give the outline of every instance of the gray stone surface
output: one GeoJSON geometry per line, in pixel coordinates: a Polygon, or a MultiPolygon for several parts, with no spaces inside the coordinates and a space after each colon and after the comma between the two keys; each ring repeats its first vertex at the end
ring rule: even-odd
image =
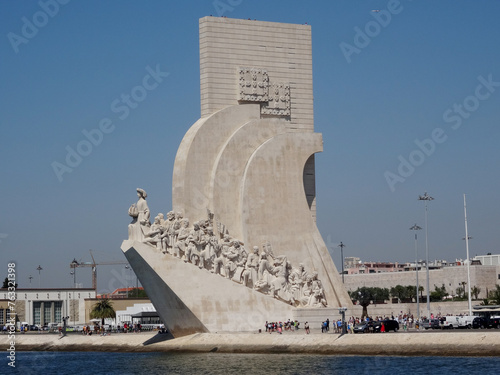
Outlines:
{"type": "MultiPolygon", "coordinates": [[[[195,352],[252,353],[299,353],[345,355],[429,356],[500,356],[500,335],[493,331],[470,331],[447,333],[437,332],[417,333],[351,334],[339,337],[335,334],[306,334],[302,331],[280,334],[257,333],[249,334],[195,334],[171,340],[155,342],[155,334],[114,334],[110,336],[97,336],[69,335],[62,339],[57,335],[19,334],[16,339],[16,351],[78,351],[143,352],[195,352]]],[[[0,335],[0,345],[9,348],[8,335],[0,335]]]]}

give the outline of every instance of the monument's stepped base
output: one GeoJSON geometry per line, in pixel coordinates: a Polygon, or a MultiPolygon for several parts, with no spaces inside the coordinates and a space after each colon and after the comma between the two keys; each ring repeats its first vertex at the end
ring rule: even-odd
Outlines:
{"type": "MultiPolygon", "coordinates": [[[[130,352],[214,352],[237,353],[287,353],[347,355],[432,356],[500,356],[500,331],[479,331],[408,333],[364,334],[344,335],[313,333],[308,335],[302,330],[295,332],[287,332],[281,335],[276,333],[198,334],[158,342],[162,335],[154,334],[116,334],[109,336],[91,336],[69,335],[61,340],[57,335],[17,334],[15,346],[17,351],[89,351],[130,352]]],[[[7,334],[0,337],[2,347],[8,348],[10,344],[7,334]]]]}
{"type": "MultiPolygon", "coordinates": [[[[334,327],[332,319],[340,319],[341,317],[340,313],[338,308],[298,308],[293,311],[293,320],[297,320],[300,324],[299,327],[304,329],[304,323],[307,321],[310,327],[314,329],[321,329],[321,323],[325,321],[328,317],[330,320],[330,327],[334,327]]],[[[348,320],[348,316],[346,314],[346,320],[348,320]]]]}

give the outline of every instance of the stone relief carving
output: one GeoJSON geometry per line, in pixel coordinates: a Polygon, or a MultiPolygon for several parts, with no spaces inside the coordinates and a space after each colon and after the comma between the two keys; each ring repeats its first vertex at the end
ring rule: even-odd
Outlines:
{"type": "Polygon", "coordinates": [[[280,83],[273,83],[268,91],[270,91],[268,103],[263,105],[261,109],[261,113],[264,114],[286,116],[290,115],[290,87],[288,84],[280,83]]]}
{"type": "Polygon", "coordinates": [[[261,248],[254,246],[249,254],[245,248],[243,243],[238,239],[231,237],[226,227],[219,222],[216,223],[217,235],[214,231],[214,214],[208,211],[208,218],[194,222],[191,228],[189,218],[184,218],[181,213],[168,212],[166,221],[160,212],[155,218],[152,225],[149,221],[149,209],[146,201],[147,193],[142,189],[137,189],[139,201],[130,207],[129,214],[133,219],[128,229],[129,233],[129,239],[144,242],[164,253],[192,264],[198,268],[221,276],[247,287],[289,304],[299,307],[326,307],[327,303],[321,281],[318,278],[317,272],[307,273],[302,262],[295,269],[284,255],[275,256],[270,242],[262,243],[261,248]]]}
{"type": "Polygon", "coordinates": [[[267,71],[263,69],[253,68],[249,68],[239,67],[239,101],[261,102],[261,113],[267,115],[286,116],[290,116],[291,112],[290,97],[290,85],[287,83],[270,82],[267,71]]]}
{"type": "Polygon", "coordinates": [[[239,83],[240,91],[239,100],[241,101],[268,102],[268,94],[269,78],[266,70],[253,68],[239,68],[239,83]]]}

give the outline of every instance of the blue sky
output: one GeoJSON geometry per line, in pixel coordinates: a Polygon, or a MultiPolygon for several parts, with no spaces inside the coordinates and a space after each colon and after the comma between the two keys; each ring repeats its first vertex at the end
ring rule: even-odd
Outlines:
{"type": "MultiPolygon", "coordinates": [[[[345,256],[357,256],[366,261],[411,261],[414,257],[413,233],[408,230],[415,222],[424,227],[424,204],[416,199],[426,191],[436,199],[429,204],[429,259],[465,258],[463,196],[466,192],[471,255],[500,252],[496,232],[500,220],[499,177],[500,154],[497,146],[500,135],[500,28],[498,24],[500,1],[437,1],[266,1],[231,0],[212,1],[40,1],[0,1],[0,130],[0,188],[3,199],[0,218],[0,252],[7,275],[7,261],[17,261],[19,286],[29,287],[28,275],[33,275],[32,286],[39,286],[37,266],[41,264],[41,287],[71,287],[69,263],[74,259],[90,262],[89,248],[93,250],[97,261],[126,261],[119,248],[127,234],[128,208],[136,199],[135,187],[145,188],[151,212],[167,212],[171,206],[172,169],[177,148],[185,132],[200,117],[198,19],[208,15],[312,25],[315,130],[323,134],[324,152],[316,155],[318,226],[339,268],[339,249],[334,246],[343,240],[345,256]],[[58,177],[54,171],[54,162],[64,164],[69,149],[73,149],[100,125],[106,130],[81,160],[72,159],[73,167],[58,177]],[[148,90],[135,89],[152,70],[160,73],[156,81],[148,81],[148,90]],[[142,99],[122,109],[124,97],[134,91],[142,99]]],[[[121,265],[98,267],[99,291],[130,284],[129,272],[121,265]]],[[[77,269],[77,281],[90,288],[90,269],[77,269]]],[[[420,231],[419,256],[424,259],[424,234],[420,231]]]]}

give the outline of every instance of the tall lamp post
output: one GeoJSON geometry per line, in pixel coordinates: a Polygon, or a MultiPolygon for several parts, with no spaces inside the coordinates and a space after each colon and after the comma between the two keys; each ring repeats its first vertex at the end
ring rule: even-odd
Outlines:
{"type": "MultiPolygon", "coordinates": [[[[419,297],[419,280],[418,273],[419,269],[418,264],[418,255],[417,236],[417,232],[415,232],[415,257],[416,277],[416,290],[417,310],[417,320],[420,321],[420,316],[419,297]]],[[[423,229],[416,224],[410,228],[408,229],[416,231],[423,229]]]]}
{"type": "Polygon", "coordinates": [[[73,268],[73,270],[71,274],[73,275],[73,287],[76,288],[76,266],[77,268],[79,264],[78,261],[74,258],[70,265],[71,268],[73,268]]]}
{"type": "MultiPolygon", "coordinates": [[[[470,270],[470,266],[469,249],[468,240],[472,238],[473,237],[469,237],[468,232],[467,222],[466,201],[466,197],[464,193],[464,207],[465,229],[465,237],[464,239],[466,243],[466,247],[467,267],[467,273],[468,295],[468,304],[469,316],[472,316],[471,297],[471,291],[470,270]]],[[[464,292],[465,294],[465,290],[464,288],[464,292]]]]}
{"type": "Polygon", "coordinates": [[[41,288],[41,270],[42,270],[44,269],[40,266],[42,265],[40,265],[35,269],[38,270],[39,274],[39,288],[41,288]]]}
{"type": "Polygon", "coordinates": [[[31,282],[33,278],[31,274],[28,278],[29,280],[30,288],[31,286],[31,282]]]}
{"type": "Polygon", "coordinates": [[[340,247],[341,251],[341,255],[342,271],[342,281],[344,284],[344,264],[343,249],[346,245],[342,244],[344,243],[342,242],[341,241],[338,247],[340,247]]]}
{"type": "MultiPolygon", "coordinates": [[[[127,298],[130,298],[129,282],[127,282],[127,298]]],[[[125,269],[132,271],[132,270],[131,266],[127,264],[126,266],[125,264],[125,269]]],[[[129,278],[129,277],[126,278],[130,280],[132,279],[131,276],[131,272],[130,275],[130,279],[129,278]]],[[[131,281],[130,284],[131,285],[132,285],[131,281]]]]}
{"type": "Polygon", "coordinates": [[[423,196],[419,196],[418,200],[425,201],[425,230],[426,252],[426,282],[427,304],[427,319],[430,319],[430,296],[429,275],[429,265],[428,242],[428,227],[427,214],[428,210],[427,205],[428,201],[434,200],[434,198],[430,196],[429,196],[426,191],[423,196]]]}

